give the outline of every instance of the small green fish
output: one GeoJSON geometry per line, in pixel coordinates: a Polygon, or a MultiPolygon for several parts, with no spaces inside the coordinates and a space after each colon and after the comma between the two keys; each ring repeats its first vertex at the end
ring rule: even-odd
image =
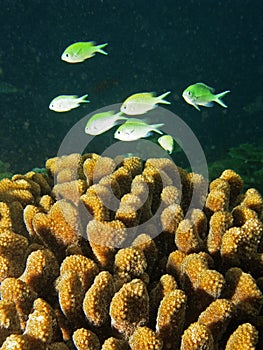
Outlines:
{"type": "Polygon", "coordinates": [[[105,55],[109,54],[102,49],[109,44],[108,43],[100,44],[101,45],[96,45],[96,43],[92,41],[89,42],[77,42],[72,44],[65,49],[61,56],[61,59],[69,63],[77,63],[82,62],[85,60],[94,56],[96,52],[98,52],[105,55]]]}
{"type": "Polygon", "coordinates": [[[92,116],[91,117],[88,121],[85,128],[85,133],[92,135],[98,135],[103,133],[115,126],[120,120],[127,120],[127,118],[122,116],[122,112],[116,113],[113,111],[105,111],[107,112],[98,113],[92,116]]]}
{"type": "Polygon", "coordinates": [[[210,87],[203,83],[197,83],[192,85],[191,85],[184,90],[182,95],[186,102],[189,104],[193,105],[196,109],[200,111],[199,105],[202,106],[211,107],[215,104],[212,102],[216,102],[222,106],[222,107],[227,108],[227,105],[221,100],[226,94],[230,92],[230,90],[228,90],[218,94],[214,94],[214,88],[210,87]]]}
{"type": "Polygon", "coordinates": [[[163,124],[151,124],[153,125],[148,124],[142,120],[134,118],[130,118],[115,131],[114,137],[122,141],[133,141],[149,136],[152,131],[156,132],[157,133],[162,134],[163,132],[157,129],[165,124],[161,123],[163,124]]]}
{"type": "Polygon", "coordinates": [[[163,99],[169,94],[170,94],[170,91],[156,97],[154,93],[145,92],[143,93],[137,93],[132,95],[126,99],[123,103],[121,107],[121,111],[126,114],[129,115],[140,115],[145,113],[155,108],[156,108],[158,103],[166,104],[170,104],[170,102],[163,99]]]}
{"type": "Polygon", "coordinates": [[[85,96],[79,97],[75,95],[62,95],[58,96],[51,101],[49,106],[49,110],[50,109],[57,112],[65,112],[78,107],[79,105],[80,107],[80,103],[87,103],[91,101],[86,100],[86,98],[88,95],[87,93],[85,96]]]}
{"type": "Polygon", "coordinates": [[[168,152],[170,154],[172,153],[174,146],[174,141],[172,136],[167,134],[168,135],[164,135],[158,138],[158,142],[162,148],[168,152]]]}

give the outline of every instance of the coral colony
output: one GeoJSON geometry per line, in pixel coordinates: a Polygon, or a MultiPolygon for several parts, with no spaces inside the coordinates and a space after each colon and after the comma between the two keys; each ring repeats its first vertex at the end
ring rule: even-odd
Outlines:
{"type": "Polygon", "coordinates": [[[240,176],[231,170],[225,170],[220,177],[210,183],[208,194],[204,197],[204,209],[192,207],[186,216],[194,185],[202,192],[205,182],[202,176],[179,169],[168,159],[148,159],[144,162],[135,156],[118,160],[93,154],[73,154],[67,156],[52,158],[46,162],[46,173],[31,172],[0,181],[0,267],[1,289],[0,312],[0,337],[1,349],[32,350],[38,349],[59,350],[75,349],[110,350],[145,350],[252,349],[261,348],[263,288],[263,230],[262,217],[263,201],[261,196],[253,187],[243,192],[243,182],[240,176]],[[180,189],[173,181],[175,171],[179,172],[182,185],[180,189]],[[105,204],[113,202],[113,196],[119,200],[117,208],[110,208],[105,204]],[[137,228],[143,223],[144,229],[141,233],[137,228]],[[160,215],[153,215],[160,209],[160,215]]]}

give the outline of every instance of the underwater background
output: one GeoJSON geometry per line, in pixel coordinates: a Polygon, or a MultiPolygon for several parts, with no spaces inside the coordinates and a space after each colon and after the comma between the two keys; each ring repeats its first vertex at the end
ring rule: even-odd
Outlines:
{"type": "MultiPolygon", "coordinates": [[[[169,100],[171,104],[167,108],[182,118],[194,132],[204,150],[208,162],[211,180],[219,175],[223,169],[232,168],[240,174],[248,187],[253,186],[263,192],[263,148],[262,127],[263,105],[262,85],[263,77],[263,26],[262,22],[263,4],[261,0],[182,1],[176,0],[151,1],[67,0],[56,1],[0,0],[1,9],[0,14],[1,39],[0,52],[0,103],[1,107],[0,130],[0,171],[3,176],[15,173],[23,173],[36,167],[43,168],[47,159],[56,156],[59,146],[69,129],[84,116],[106,105],[122,102],[128,96],[136,92],[155,91],[159,94],[170,90],[169,100]],[[182,91],[189,85],[199,81],[214,87],[218,93],[228,89],[232,91],[225,99],[227,110],[217,105],[212,108],[202,108],[200,113],[182,99],[182,91]],[[73,42],[90,40],[100,43],[108,42],[107,50],[108,56],[99,55],[85,62],[74,65],[61,61],[60,56],[64,49],[73,42]],[[66,113],[56,113],[49,110],[49,103],[56,95],[69,94],[81,95],[89,93],[91,103],[66,113]]],[[[99,153],[116,141],[113,137],[114,131],[98,136],[89,151],[99,153]]],[[[172,156],[176,164],[182,166],[180,152],[175,152],[172,156]]]]}

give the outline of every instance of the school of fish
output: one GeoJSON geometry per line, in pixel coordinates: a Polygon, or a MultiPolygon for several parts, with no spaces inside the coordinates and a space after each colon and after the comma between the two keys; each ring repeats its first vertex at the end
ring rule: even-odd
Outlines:
{"type": "MultiPolygon", "coordinates": [[[[133,94],[126,98],[122,104],[119,111],[115,111],[111,110],[93,114],[88,120],[85,129],[85,133],[91,135],[96,136],[105,132],[118,125],[118,127],[115,131],[114,138],[123,141],[135,141],[139,139],[148,137],[154,133],[161,134],[157,141],[162,148],[170,154],[172,154],[174,147],[174,140],[172,136],[164,133],[160,128],[164,125],[163,123],[155,124],[151,124],[147,121],[141,118],[136,118],[133,116],[141,116],[158,107],[159,103],[168,105],[172,103],[164,99],[172,92],[168,91],[158,96],[152,92],[143,92],[133,94]]],[[[215,93],[215,89],[201,82],[198,82],[189,86],[183,91],[182,96],[185,101],[200,112],[200,106],[211,107],[216,103],[225,108],[228,106],[221,99],[231,91],[229,90],[219,93],[215,93]]],[[[105,43],[97,45],[93,40],[86,42],[76,42],[66,47],[61,56],[61,60],[73,64],[80,63],[92,57],[97,53],[104,55],[109,55],[104,49],[109,43],[105,43]]],[[[80,97],[76,95],[60,95],[52,99],[49,105],[49,109],[55,112],[67,112],[80,106],[80,104],[85,104],[91,102],[87,99],[88,93],[80,97]]]]}

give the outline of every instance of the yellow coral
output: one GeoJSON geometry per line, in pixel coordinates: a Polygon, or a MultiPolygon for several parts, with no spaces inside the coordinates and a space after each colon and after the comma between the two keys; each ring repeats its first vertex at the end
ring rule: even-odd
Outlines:
{"type": "Polygon", "coordinates": [[[140,278],[144,280],[149,278],[145,273],[146,267],[147,269],[147,264],[146,259],[143,252],[139,249],[135,247],[131,247],[129,248],[124,248],[119,250],[115,257],[114,268],[114,273],[116,277],[125,283],[130,281],[135,278],[140,278]]]}
{"type": "Polygon", "coordinates": [[[11,301],[0,300],[0,347],[4,341],[9,335],[13,334],[17,334],[21,333],[19,317],[18,316],[16,308],[15,303],[11,301]]]}
{"type": "Polygon", "coordinates": [[[82,162],[83,162],[82,158],[80,154],[75,153],[65,156],[51,158],[46,161],[46,168],[49,173],[54,177],[58,177],[59,181],[59,183],[71,181],[76,179],[79,175],[83,174],[82,171],[82,162]]]}
{"type": "Polygon", "coordinates": [[[225,293],[227,298],[228,297],[245,316],[254,316],[258,315],[262,307],[263,303],[263,296],[255,281],[251,275],[244,272],[239,268],[235,267],[228,270],[225,275],[226,281],[228,288],[225,293]]]}
{"type": "Polygon", "coordinates": [[[120,247],[124,244],[127,236],[127,231],[125,226],[122,222],[118,220],[114,220],[109,222],[102,222],[95,220],[91,220],[87,226],[87,236],[90,244],[92,248],[93,253],[96,259],[103,268],[107,266],[111,267],[113,264],[115,253],[115,248],[120,247]]]}
{"type": "Polygon", "coordinates": [[[222,337],[228,326],[231,320],[235,315],[235,308],[234,303],[227,299],[218,299],[214,301],[199,315],[198,320],[199,323],[204,324],[212,333],[214,341],[219,341],[222,337]]]}
{"type": "Polygon", "coordinates": [[[82,287],[81,282],[78,276],[73,272],[69,271],[61,275],[56,284],[56,289],[58,293],[58,296],[60,307],[63,313],[70,322],[76,326],[82,324],[84,319],[84,315],[82,307],[83,300],[85,292],[82,287]]]}
{"type": "Polygon", "coordinates": [[[119,185],[120,191],[122,196],[130,191],[130,189],[132,181],[132,176],[128,169],[126,167],[122,166],[113,172],[112,177],[119,185]]]}
{"type": "Polygon", "coordinates": [[[242,261],[250,261],[257,252],[258,245],[259,245],[263,230],[263,225],[261,221],[255,218],[247,220],[241,227],[233,227],[226,231],[227,232],[223,235],[221,249],[221,255],[225,263],[229,265],[240,265],[242,261]]]}
{"type": "Polygon", "coordinates": [[[130,282],[123,285],[121,289],[116,293],[112,299],[110,306],[110,310],[111,322],[112,326],[127,339],[135,330],[139,326],[145,325],[148,321],[149,313],[149,299],[146,286],[140,279],[135,279],[130,282]]]}
{"type": "Polygon", "coordinates": [[[61,275],[65,274],[69,271],[76,274],[81,282],[83,290],[87,290],[92,284],[96,275],[100,272],[99,271],[98,267],[94,261],[82,255],[76,254],[69,256],[65,258],[61,264],[60,269],[60,273],[61,275]]]}
{"type": "Polygon", "coordinates": [[[259,192],[255,189],[253,188],[251,188],[246,191],[243,199],[241,203],[243,205],[255,211],[260,214],[262,212],[263,208],[263,199],[259,192]]]}
{"type": "Polygon", "coordinates": [[[100,343],[98,338],[95,333],[94,333],[91,331],[84,328],[80,328],[75,331],[72,338],[73,338],[74,345],[76,346],[77,350],[88,350],[86,349],[93,350],[100,350],[100,343]]]}
{"type": "Polygon", "coordinates": [[[221,211],[227,211],[229,207],[229,199],[227,194],[223,191],[217,189],[213,189],[208,195],[206,199],[206,207],[212,211],[212,212],[221,211]]]}
{"type": "Polygon", "coordinates": [[[200,251],[203,245],[203,243],[195,227],[189,219],[183,219],[179,224],[176,231],[175,237],[175,241],[176,245],[180,251],[182,251],[187,254],[200,251]]]}
{"type": "Polygon", "coordinates": [[[7,337],[3,344],[1,348],[1,350],[11,350],[9,349],[16,350],[33,350],[37,349],[39,350],[43,350],[45,349],[44,345],[33,339],[28,335],[23,335],[11,334],[11,335],[7,337]]]}
{"type": "Polygon", "coordinates": [[[178,281],[182,276],[181,274],[183,261],[186,256],[186,254],[185,253],[178,250],[171,252],[170,254],[167,261],[166,268],[167,272],[176,277],[178,281]]]}
{"type": "Polygon", "coordinates": [[[78,209],[69,201],[65,200],[59,200],[53,205],[51,209],[47,214],[43,213],[37,213],[33,218],[33,227],[37,234],[52,250],[61,249],[68,245],[77,244],[79,240],[82,230],[80,225],[78,213],[78,209]]]}
{"type": "Polygon", "coordinates": [[[181,196],[181,192],[177,187],[170,185],[171,186],[167,186],[162,190],[161,197],[162,200],[164,205],[167,206],[173,204],[180,204],[181,196]]]}
{"type": "Polygon", "coordinates": [[[234,171],[230,169],[227,169],[221,174],[220,179],[226,180],[228,183],[230,187],[230,203],[233,205],[238,195],[240,194],[243,187],[243,181],[241,177],[234,171]]]}
{"type": "Polygon", "coordinates": [[[1,299],[5,301],[14,302],[16,307],[17,312],[20,320],[21,329],[24,330],[27,319],[32,307],[34,301],[37,297],[37,294],[24,282],[15,278],[10,278],[5,279],[1,284],[1,299]]]}
{"type": "Polygon", "coordinates": [[[237,227],[244,225],[247,220],[252,219],[256,219],[258,218],[257,213],[253,210],[244,205],[240,204],[240,205],[235,206],[232,212],[232,215],[234,220],[233,222],[234,226],[239,226],[237,227]]]}
{"type": "Polygon", "coordinates": [[[24,267],[26,250],[28,246],[28,240],[21,235],[17,234],[12,231],[8,229],[0,229],[0,281],[3,281],[7,277],[19,277],[20,274],[22,274],[24,267]]]}
{"type": "Polygon", "coordinates": [[[53,188],[52,193],[56,198],[57,200],[66,198],[64,199],[71,200],[76,206],[80,200],[80,196],[84,194],[87,188],[86,182],[81,179],[77,179],[79,180],[73,180],[69,182],[67,182],[57,183],[53,188]]]}
{"type": "Polygon", "coordinates": [[[225,350],[255,350],[258,340],[258,332],[256,328],[252,325],[249,323],[244,323],[238,327],[230,337],[227,342],[225,350]]]}
{"type": "Polygon", "coordinates": [[[101,350],[129,350],[129,345],[126,341],[112,337],[106,339],[102,346],[101,350]]]}
{"type": "MultiPolygon", "coordinates": [[[[108,157],[99,157],[96,161],[94,165],[92,176],[92,184],[96,184],[97,183],[104,177],[113,173],[116,166],[116,164],[114,160],[108,157]]],[[[88,177],[90,180],[90,173],[88,177]]],[[[88,173],[86,172],[85,172],[86,174],[88,173]]]]}
{"type": "Polygon", "coordinates": [[[242,195],[242,178],[230,169],[210,183],[208,195],[206,180],[199,174],[189,173],[178,167],[169,159],[150,158],[145,161],[137,157],[121,157],[121,161],[93,154],[74,154],[48,160],[46,164],[48,175],[31,172],[0,181],[0,271],[1,277],[0,326],[0,340],[3,344],[1,349],[63,350],[75,347],[79,349],[129,350],[166,350],[174,348],[188,349],[218,349],[227,343],[227,350],[235,343],[255,348],[257,333],[255,325],[261,333],[260,315],[263,302],[261,277],[263,272],[262,213],[263,201],[261,195],[254,189],[249,189],[242,195]],[[229,329],[244,323],[229,337],[229,329]],[[252,322],[249,327],[243,322],[252,322]]]}
{"type": "Polygon", "coordinates": [[[166,294],[161,301],[158,311],[157,315],[156,326],[156,331],[162,340],[165,348],[175,348],[180,338],[183,328],[185,320],[185,314],[187,303],[187,298],[185,294],[182,290],[176,289],[166,294]]]}
{"type": "Polygon", "coordinates": [[[210,254],[214,255],[218,253],[219,253],[221,246],[222,242],[222,238],[227,229],[231,227],[233,223],[233,219],[231,213],[224,211],[216,211],[212,216],[210,219],[209,231],[207,239],[207,248],[210,254]]]}
{"type": "Polygon", "coordinates": [[[194,323],[192,323],[184,332],[182,338],[180,350],[200,350],[198,349],[214,350],[213,339],[213,337],[209,329],[204,325],[198,322],[194,323]]]}
{"type": "Polygon", "coordinates": [[[163,230],[164,231],[171,234],[175,235],[177,229],[179,224],[183,219],[184,215],[183,214],[182,208],[177,204],[172,204],[170,205],[164,209],[161,215],[161,219],[163,230]]]}
{"type": "Polygon", "coordinates": [[[114,284],[112,275],[106,271],[102,271],[95,279],[93,284],[88,290],[85,295],[83,302],[83,309],[84,313],[90,324],[100,327],[108,321],[109,315],[109,308],[111,300],[114,294],[114,284]]]}
{"type": "Polygon", "coordinates": [[[8,229],[12,229],[12,221],[10,209],[6,202],[0,202],[0,227],[1,229],[5,228],[8,229]]]}
{"type": "Polygon", "coordinates": [[[143,251],[146,260],[147,266],[147,270],[151,272],[155,264],[157,257],[158,250],[155,243],[154,242],[148,234],[144,233],[141,234],[135,238],[132,244],[133,247],[136,247],[143,251]]]}
{"type": "Polygon", "coordinates": [[[42,342],[43,343],[50,343],[53,336],[52,322],[52,318],[50,314],[45,312],[46,311],[38,310],[34,310],[29,316],[27,321],[25,330],[24,334],[26,334],[33,338],[42,342]]]}
{"type": "Polygon", "coordinates": [[[161,339],[157,336],[155,332],[154,332],[150,329],[148,327],[144,326],[145,327],[138,327],[129,339],[129,344],[131,348],[131,350],[144,350],[148,349],[155,350],[162,350],[163,346],[161,339]]]}
{"type": "Polygon", "coordinates": [[[23,281],[33,289],[37,293],[41,294],[49,289],[49,284],[53,282],[59,273],[59,266],[57,261],[54,255],[51,251],[47,249],[39,250],[34,251],[28,256],[25,269],[23,274],[18,278],[23,281]]]}

